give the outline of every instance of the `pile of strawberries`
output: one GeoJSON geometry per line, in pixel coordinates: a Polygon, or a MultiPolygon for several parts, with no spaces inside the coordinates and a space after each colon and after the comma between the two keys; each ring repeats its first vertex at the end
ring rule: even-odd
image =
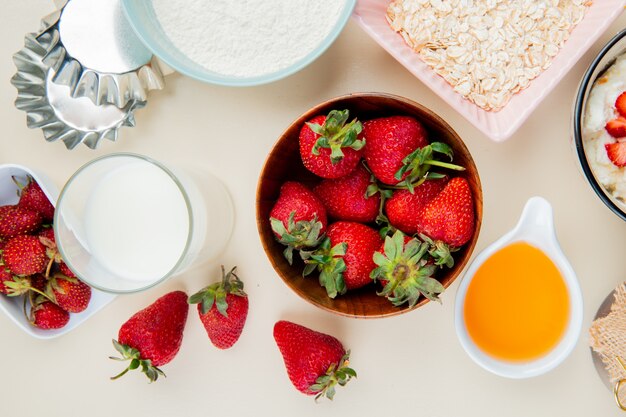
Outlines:
{"type": "Polygon", "coordinates": [[[437,279],[439,269],[454,266],[453,253],[468,242],[473,235],[475,226],[474,201],[466,178],[452,175],[465,168],[452,163],[453,151],[448,144],[429,140],[427,131],[419,121],[410,116],[396,116],[372,119],[362,123],[355,119],[348,122],[350,112],[333,110],[327,116],[319,115],[303,125],[299,135],[300,154],[304,167],[322,179],[312,190],[300,182],[290,181],[283,184],[269,219],[276,239],[286,247],[284,254],[289,263],[293,263],[295,250],[305,263],[303,276],[319,271],[319,281],[331,298],[376,282],[381,286],[378,294],[385,297],[396,306],[405,305],[414,306],[422,296],[434,301],[445,288],[437,279]]]}
{"type": "Polygon", "coordinates": [[[617,98],[615,104],[615,112],[617,117],[611,120],[606,124],[605,128],[607,131],[616,141],[612,143],[607,143],[605,147],[608,157],[615,166],[620,167],[626,166],[626,92],[622,92],[617,98]]]}
{"type": "Polygon", "coordinates": [[[27,317],[31,324],[42,329],[56,329],[64,327],[69,321],[70,313],[79,313],[87,308],[91,298],[91,288],[79,280],[63,261],[57,249],[52,223],[55,209],[37,182],[28,176],[24,184],[14,177],[14,181],[18,187],[19,202],[15,205],[0,206],[0,292],[10,297],[24,296],[24,303],[30,302],[30,312],[27,317]]]}

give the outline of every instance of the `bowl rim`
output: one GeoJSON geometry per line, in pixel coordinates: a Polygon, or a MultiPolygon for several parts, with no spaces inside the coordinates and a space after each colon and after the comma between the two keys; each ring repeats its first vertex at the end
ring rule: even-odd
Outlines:
{"type": "MultiPolygon", "coordinates": [[[[378,319],[401,315],[415,310],[431,301],[423,297],[419,302],[412,307],[401,307],[386,313],[370,314],[359,314],[343,312],[318,303],[308,297],[303,296],[290,285],[289,281],[277,268],[273,258],[269,255],[270,249],[269,244],[261,233],[261,212],[260,201],[262,181],[272,154],[277,145],[291,128],[295,124],[301,119],[309,117],[332,103],[348,99],[361,98],[385,98],[407,104],[422,110],[448,130],[458,141],[459,146],[464,150],[468,159],[474,167],[476,174],[473,179],[480,194],[474,197],[475,208],[483,198],[482,184],[477,166],[472,155],[465,142],[451,125],[435,112],[421,104],[409,98],[394,94],[381,92],[355,92],[330,98],[319,103],[300,114],[283,130],[271,147],[263,163],[257,182],[255,201],[255,212],[258,236],[266,256],[276,273],[287,287],[300,298],[314,306],[328,312],[345,317],[360,319],[378,319]]],[[[481,208],[480,213],[475,213],[475,229],[473,237],[468,244],[469,252],[461,262],[455,263],[456,271],[452,277],[443,285],[445,289],[451,286],[463,272],[471,259],[480,235],[483,213],[481,208]]]]}
{"type": "Polygon", "coordinates": [[[166,50],[154,36],[148,34],[137,18],[137,11],[134,5],[137,0],[122,0],[122,6],[124,14],[134,32],[141,41],[154,55],[176,71],[199,81],[219,85],[233,87],[247,87],[268,84],[285,78],[301,70],[319,58],[335,41],[344,29],[356,6],[357,0],[345,0],[345,5],[332,29],[324,39],[311,51],[297,62],[280,70],[268,74],[251,77],[237,77],[225,75],[214,72],[200,72],[186,66],[166,50]]]}
{"type": "Polygon", "coordinates": [[[582,136],[582,131],[583,103],[586,97],[586,91],[590,83],[596,82],[593,74],[600,64],[602,60],[613,47],[626,36],[626,29],[623,29],[607,42],[590,64],[583,76],[576,95],[573,113],[573,131],[575,150],[583,173],[588,182],[596,194],[605,205],[615,214],[626,222],[626,212],[619,208],[617,205],[606,193],[603,186],[597,181],[586,157],[584,147],[582,136]]]}

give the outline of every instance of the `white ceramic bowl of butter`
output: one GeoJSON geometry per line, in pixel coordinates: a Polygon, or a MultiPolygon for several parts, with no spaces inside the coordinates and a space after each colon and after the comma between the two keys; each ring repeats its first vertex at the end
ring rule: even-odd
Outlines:
{"type": "Polygon", "coordinates": [[[516,379],[528,378],[543,374],[553,369],[566,359],[575,347],[581,331],[583,315],[583,302],[581,290],[575,273],[561,249],[556,236],[553,220],[553,209],[548,201],[540,197],[531,197],[525,206],[519,221],[515,228],[507,233],[480,253],[469,267],[462,280],[456,296],[455,307],[455,321],[456,333],[463,348],[474,361],[483,368],[499,376],[516,379]],[[557,345],[542,357],[524,362],[510,362],[490,356],[475,344],[468,332],[464,316],[465,301],[469,286],[479,268],[484,262],[501,249],[516,242],[525,242],[543,251],[553,262],[558,269],[566,285],[569,301],[569,319],[564,333],[557,345]]]}

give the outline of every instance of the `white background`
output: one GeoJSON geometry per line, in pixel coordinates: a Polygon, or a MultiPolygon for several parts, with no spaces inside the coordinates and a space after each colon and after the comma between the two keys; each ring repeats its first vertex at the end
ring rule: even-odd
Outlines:
{"type": "Polygon", "coordinates": [[[181,289],[191,293],[218,277],[219,264],[205,265],[144,293],[120,297],[76,330],[54,341],[38,341],[25,334],[5,317],[0,318],[0,416],[100,416],[123,415],[144,416],[223,415],[358,416],[378,414],[430,416],[620,416],[610,393],[598,379],[589,354],[587,330],[600,301],[625,277],[626,226],[598,200],[580,173],[570,143],[570,111],[577,85],[588,63],[611,36],[626,25],[623,15],[539,107],[514,137],[504,144],[493,144],[410,74],[352,22],[325,55],[300,73],[271,85],[241,89],[210,86],[176,75],[167,78],[167,89],[151,94],[148,107],[137,112],[137,128],[124,129],[117,144],[107,142],[96,152],[83,147],[69,153],[61,143],[46,144],[40,131],[26,129],[24,114],[13,107],[16,91],[8,82],[15,70],[10,58],[22,45],[24,33],[38,29],[40,17],[53,10],[48,0],[3,1],[0,50],[0,163],[19,163],[45,171],[60,187],[80,165],[99,155],[119,151],[139,152],[163,161],[205,167],[216,173],[229,188],[236,206],[236,228],[222,260],[227,266],[236,264],[250,297],[250,315],[240,342],[228,351],[219,351],[211,346],[194,311],[190,312],[183,344],[177,359],[163,367],[168,377],[150,386],[143,375],[133,374],[113,383],[108,377],[120,371],[120,364],[106,359],[114,351],[110,342],[125,319],[169,290],[181,289]],[[288,124],[313,105],[334,96],[357,91],[379,91],[399,94],[418,101],[444,117],[459,133],[472,152],[481,175],[485,202],[483,227],[476,250],[481,250],[514,225],[527,198],[541,194],[554,204],[557,231],[563,247],[579,277],[585,300],[584,330],[576,350],[560,367],[545,376],[523,381],[506,380],[483,371],[463,352],[454,333],[453,308],[458,281],[443,295],[443,306],[432,304],[400,317],[368,321],[337,317],[303,302],[282,283],[265,257],[256,231],[254,202],[257,177],[269,149],[288,124]],[[317,403],[292,388],[272,336],[273,323],[285,318],[334,335],[352,350],[352,364],[360,375],[330,401],[317,403]]]}

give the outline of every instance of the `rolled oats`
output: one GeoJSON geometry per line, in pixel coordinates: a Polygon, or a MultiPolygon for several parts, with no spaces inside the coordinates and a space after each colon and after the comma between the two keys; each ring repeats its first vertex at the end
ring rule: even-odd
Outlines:
{"type": "Polygon", "coordinates": [[[581,21],[592,0],[392,0],[387,9],[387,19],[392,29],[401,34],[406,43],[418,53],[422,60],[447,81],[460,94],[486,110],[497,111],[504,107],[514,94],[527,87],[543,70],[547,69],[575,26],[581,21]]]}

